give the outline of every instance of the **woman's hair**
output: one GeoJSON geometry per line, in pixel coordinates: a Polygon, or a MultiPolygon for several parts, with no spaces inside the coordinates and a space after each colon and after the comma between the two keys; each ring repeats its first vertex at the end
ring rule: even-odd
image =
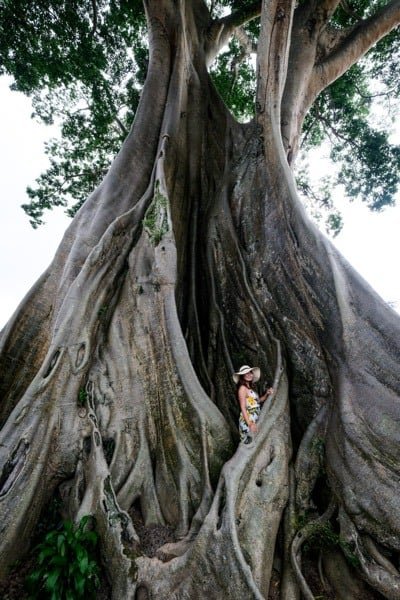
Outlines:
{"type": "Polygon", "coordinates": [[[251,389],[253,389],[253,382],[251,381],[247,381],[245,380],[243,375],[239,375],[239,379],[236,385],[236,395],[238,402],[239,400],[239,394],[238,394],[240,386],[243,385],[250,388],[251,389]]]}

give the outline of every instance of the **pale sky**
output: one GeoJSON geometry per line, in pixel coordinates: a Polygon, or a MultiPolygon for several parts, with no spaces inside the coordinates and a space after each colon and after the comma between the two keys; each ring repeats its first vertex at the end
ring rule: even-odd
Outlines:
{"type": "MultiPolygon", "coordinates": [[[[30,100],[21,93],[11,92],[8,88],[11,79],[0,77],[0,154],[1,198],[0,275],[1,288],[0,299],[0,329],[6,323],[26,293],[49,264],[70,220],[63,212],[62,208],[54,209],[46,214],[46,224],[35,230],[30,226],[28,219],[20,205],[27,202],[26,187],[32,184],[49,163],[44,153],[44,142],[57,134],[57,129],[40,124],[30,118],[31,110],[30,100]]],[[[396,309],[400,310],[400,281],[398,263],[400,255],[400,204],[396,207],[386,209],[382,214],[373,214],[359,202],[350,203],[343,201],[341,207],[345,222],[344,229],[334,242],[342,253],[386,301],[398,303],[396,309]]]]}

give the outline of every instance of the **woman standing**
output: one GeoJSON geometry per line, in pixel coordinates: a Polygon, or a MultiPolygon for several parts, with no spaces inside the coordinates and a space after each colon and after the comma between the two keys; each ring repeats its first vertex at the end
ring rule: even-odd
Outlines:
{"type": "Polygon", "coordinates": [[[232,375],[237,387],[237,396],[241,411],[239,419],[239,426],[240,440],[246,444],[252,441],[251,433],[253,435],[257,433],[257,422],[259,418],[262,403],[274,392],[274,388],[268,388],[260,398],[253,388],[253,384],[257,382],[260,378],[260,369],[257,367],[252,367],[245,365],[232,375]]]}

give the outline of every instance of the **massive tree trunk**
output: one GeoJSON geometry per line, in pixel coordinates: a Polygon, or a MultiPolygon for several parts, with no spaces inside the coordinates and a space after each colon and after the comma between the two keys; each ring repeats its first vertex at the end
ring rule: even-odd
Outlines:
{"type": "MultiPolygon", "coordinates": [[[[42,508],[58,489],[66,512],[76,519],[85,514],[94,515],[113,598],[267,598],[273,566],[279,567],[282,599],[313,598],[301,565],[302,544],[331,523],[341,543],[322,552],[320,566],[339,598],[355,598],[376,591],[388,598],[400,598],[400,575],[396,568],[400,542],[399,498],[399,390],[400,323],[397,315],[378,297],[306,218],[297,198],[281,132],[281,98],[295,94],[285,86],[294,2],[268,2],[262,9],[259,47],[257,113],[253,122],[241,125],[230,115],[210,81],[206,66],[219,42],[210,33],[210,15],[203,2],[146,1],[150,43],[149,71],[133,127],[102,185],[89,198],[71,224],[50,267],[22,303],[1,336],[0,531],[0,575],[25,551],[42,508]],[[238,409],[230,373],[243,363],[258,364],[276,392],[262,413],[259,432],[250,445],[239,445],[236,429],[238,409]],[[156,557],[146,556],[130,516],[140,507],[144,528],[156,524],[174,527],[176,541],[159,548],[156,557]]],[[[283,128],[298,132],[302,120],[294,110],[291,124],[286,106],[283,128]]]]}

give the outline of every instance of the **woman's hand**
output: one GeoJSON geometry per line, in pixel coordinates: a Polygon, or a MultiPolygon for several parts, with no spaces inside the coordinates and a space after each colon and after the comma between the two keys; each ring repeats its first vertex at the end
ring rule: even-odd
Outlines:
{"type": "Polygon", "coordinates": [[[256,423],[250,422],[249,427],[249,429],[252,434],[256,434],[258,432],[258,428],[256,423]]]}
{"type": "Polygon", "coordinates": [[[267,388],[260,397],[260,401],[261,403],[265,402],[265,400],[275,392],[275,388],[271,387],[269,388],[267,388]]]}

